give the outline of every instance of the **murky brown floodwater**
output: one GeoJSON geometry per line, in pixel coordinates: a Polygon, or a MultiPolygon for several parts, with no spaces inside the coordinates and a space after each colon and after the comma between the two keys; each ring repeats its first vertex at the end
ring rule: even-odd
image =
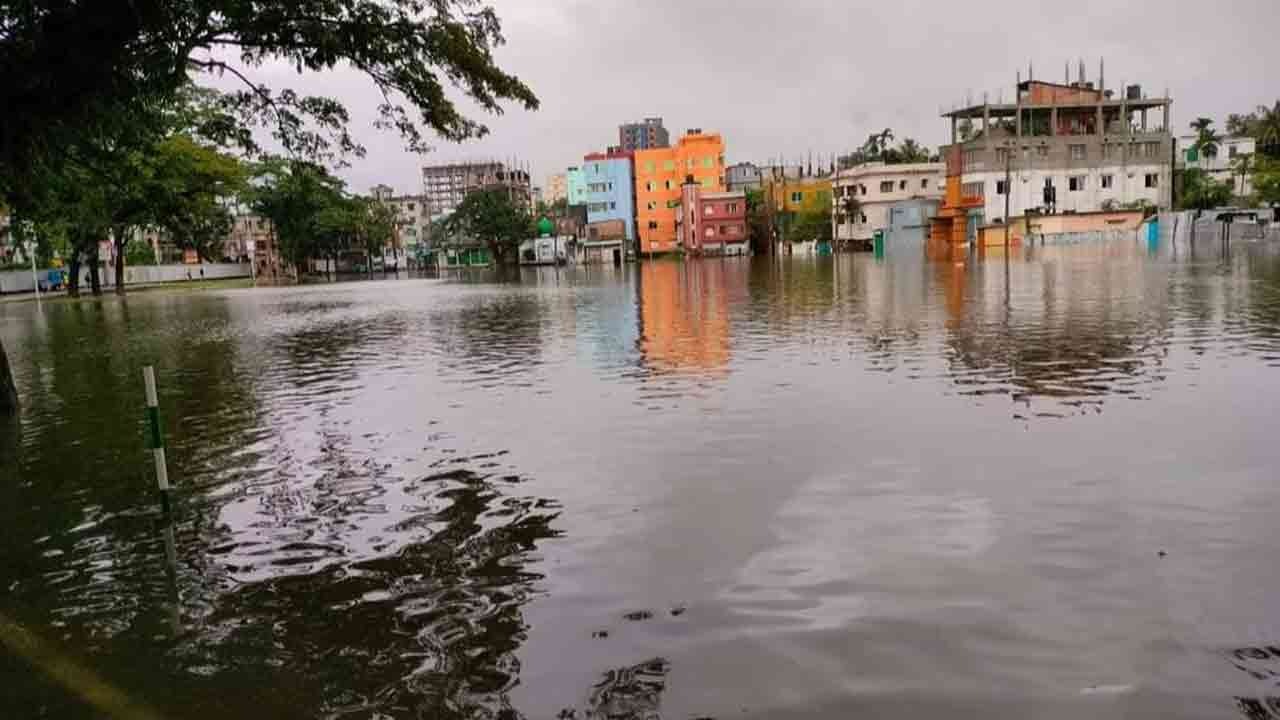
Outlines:
{"type": "Polygon", "coordinates": [[[641,269],[525,272],[517,282],[404,280],[294,289],[141,293],[122,301],[0,305],[0,326],[26,410],[22,426],[0,438],[0,717],[169,718],[816,718],[820,717],[1261,718],[1280,712],[1280,249],[1257,246],[1190,258],[1127,243],[1054,248],[978,263],[831,258],[646,264],[641,269]],[[177,495],[172,573],[143,434],[142,365],[157,364],[177,495]]]}

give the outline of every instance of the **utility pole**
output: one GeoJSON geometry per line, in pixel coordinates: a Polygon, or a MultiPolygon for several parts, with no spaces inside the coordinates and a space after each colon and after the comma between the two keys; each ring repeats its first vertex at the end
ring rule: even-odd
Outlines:
{"type": "Polygon", "coordinates": [[[1004,245],[1007,257],[1010,244],[1010,230],[1011,220],[1009,215],[1010,211],[1011,179],[1011,158],[1013,149],[1006,141],[1006,162],[1004,187],[1005,193],[1004,228],[1004,245]]]}

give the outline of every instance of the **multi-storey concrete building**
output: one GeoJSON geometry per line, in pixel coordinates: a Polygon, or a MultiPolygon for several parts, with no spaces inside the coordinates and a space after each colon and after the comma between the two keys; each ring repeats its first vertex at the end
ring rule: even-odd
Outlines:
{"type": "Polygon", "coordinates": [[[585,156],[582,169],[587,192],[586,200],[588,227],[609,221],[621,220],[629,250],[635,241],[635,191],[633,167],[633,153],[611,148],[607,153],[595,153],[585,156]]]}
{"type": "Polygon", "coordinates": [[[726,168],[726,185],[729,191],[743,191],[760,189],[762,182],[762,176],[761,169],[753,163],[745,162],[731,165],[726,168]]]}
{"type": "Polygon", "coordinates": [[[747,242],[746,203],[745,192],[716,192],[704,191],[702,185],[690,178],[681,186],[681,197],[677,217],[677,234],[683,251],[693,254],[744,254],[747,242]]]}
{"type": "Polygon", "coordinates": [[[551,205],[562,199],[567,199],[567,177],[565,173],[556,173],[548,176],[546,184],[543,190],[543,200],[546,204],[551,205]]]}
{"type": "Polygon", "coordinates": [[[892,224],[891,209],[908,200],[941,200],[944,192],[944,163],[887,164],[875,161],[839,171],[832,184],[834,199],[831,209],[835,226],[835,237],[841,241],[866,241],[872,238],[875,231],[888,229],[892,224]],[[850,197],[857,200],[858,211],[852,214],[848,212],[850,197]]]}
{"type": "Polygon", "coordinates": [[[1215,180],[1229,184],[1235,197],[1245,197],[1253,193],[1252,172],[1244,172],[1239,163],[1239,158],[1256,154],[1256,139],[1247,136],[1223,138],[1218,147],[1209,152],[1203,151],[1195,147],[1198,137],[1194,135],[1187,135],[1179,138],[1178,147],[1182,149],[1178,162],[1187,169],[1201,169],[1215,180]]]}
{"type": "Polygon", "coordinates": [[[640,239],[640,253],[665,253],[679,250],[676,224],[681,195],[681,187],[690,177],[707,192],[724,192],[725,186],[724,141],[718,133],[704,133],[699,129],[691,129],[672,147],[637,151],[635,155],[635,173],[637,233],[640,239]]]}
{"type": "MultiPolygon", "coordinates": [[[[1169,207],[1174,140],[1169,130],[1171,100],[1166,97],[1150,98],[1136,85],[1126,86],[1119,95],[1105,88],[1101,74],[1096,85],[1085,81],[1082,65],[1079,81],[1060,84],[1035,80],[1017,81],[1014,103],[980,103],[942,114],[951,121],[952,144],[942,151],[948,162],[948,183],[953,177],[960,186],[956,197],[965,199],[967,216],[970,209],[982,208],[978,224],[1005,217],[1007,198],[1009,217],[1017,217],[1029,210],[1040,212],[1094,212],[1109,206],[1143,202],[1160,207],[1169,207]]],[[[972,221],[968,232],[952,235],[952,241],[972,240],[972,221]]]]}
{"type": "Polygon", "coordinates": [[[401,249],[408,260],[412,260],[422,256],[430,247],[430,229],[431,219],[425,195],[395,195],[391,187],[383,185],[373,187],[373,196],[389,206],[395,214],[396,228],[396,239],[388,248],[391,262],[398,262],[401,249]]]}
{"type": "Polygon", "coordinates": [[[587,202],[587,190],[585,178],[582,168],[577,166],[573,166],[568,168],[566,172],[566,183],[567,205],[571,207],[576,206],[585,206],[587,202]]]}
{"type": "Polygon", "coordinates": [[[452,214],[470,192],[483,189],[489,190],[496,189],[503,190],[518,207],[527,208],[532,207],[532,192],[529,174],[523,170],[507,168],[505,164],[500,162],[456,163],[423,167],[423,197],[427,204],[430,219],[452,214]]]}
{"type": "Polygon", "coordinates": [[[664,128],[662,118],[645,118],[642,122],[619,125],[619,147],[624,151],[634,151],[638,150],[670,147],[669,132],[664,128]]]}

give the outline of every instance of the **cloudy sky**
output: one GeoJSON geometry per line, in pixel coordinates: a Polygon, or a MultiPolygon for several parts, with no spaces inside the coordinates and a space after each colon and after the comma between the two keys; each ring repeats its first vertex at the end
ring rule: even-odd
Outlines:
{"type": "Polygon", "coordinates": [[[258,68],[255,73],[270,83],[336,95],[349,103],[355,132],[370,152],[340,172],[357,192],[383,181],[402,193],[420,191],[419,168],[424,162],[517,157],[530,166],[537,181],[616,141],[619,122],[660,115],[673,136],[693,126],[722,132],[729,161],[791,159],[848,150],[883,127],[931,146],[945,142],[948,126],[938,117],[940,108],[983,96],[1012,98],[1015,74],[1032,62],[1037,78],[1062,81],[1065,63],[1085,59],[1087,79],[1096,80],[1099,57],[1105,57],[1107,87],[1140,82],[1149,93],[1171,93],[1175,129],[1181,133],[1195,116],[1212,116],[1220,125],[1227,115],[1280,99],[1280,47],[1274,31],[1280,24],[1280,0],[1226,0],[1218,4],[1105,0],[940,3],[935,0],[884,0],[875,3],[803,0],[490,0],[503,22],[507,44],[496,51],[500,65],[529,84],[542,102],[536,113],[513,108],[502,116],[485,118],[493,133],[461,146],[442,142],[428,158],[405,152],[397,136],[371,129],[377,92],[351,70],[301,78],[282,68],[258,68]]]}

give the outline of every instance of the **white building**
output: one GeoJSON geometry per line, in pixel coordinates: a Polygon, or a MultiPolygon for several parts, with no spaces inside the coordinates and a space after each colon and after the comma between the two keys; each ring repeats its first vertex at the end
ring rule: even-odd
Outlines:
{"type": "Polygon", "coordinates": [[[983,197],[983,215],[988,223],[1005,216],[1006,171],[1003,153],[1012,151],[1016,159],[1009,163],[1008,175],[1010,190],[1008,209],[1009,217],[1020,217],[1029,209],[1046,208],[1045,190],[1053,187],[1054,206],[1057,212],[1095,212],[1114,206],[1143,202],[1158,207],[1167,205],[1169,184],[1171,179],[1169,159],[1165,153],[1167,142],[1156,141],[1094,145],[1065,145],[1067,155],[1075,159],[1065,161],[1049,151],[1050,143],[1033,139],[1019,150],[1017,143],[1004,146],[994,138],[990,143],[963,152],[972,154],[964,160],[962,195],[983,197]]]}
{"type": "Polygon", "coordinates": [[[1243,156],[1253,156],[1256,152],[1256,139],[1249,137],[1233,137],[1223,139],[1213,154],[1198,151],[1194,146],[1198,140],[1196,135],[1184,135],[1179,138],[1180,164],[1189,169],[1199,168],[1205,171],[1215,180],[1229,184],[1232,188],[1234,196],[1241,197],[1251,195],[1253,191],[1252,172],[1241,174],[1237,166],[1237,159],[1243,156]]]}
{"type": "Polygon", "coordinates": [[[890,225],[889,211],[893,204],[908,200],[919,199],[941,200],[945,187],[945,167],[943,163],[886,164],[875,161],[839,171],[833,181],[833,220],[836,224],[835,237],[841,241],[855,240],[860,241],[870,240],[876,230],[883,230],[890,225]],[[858,216],[849,219],[844,212],[845,198],[855,197],[861,205],[858,216]]]}

